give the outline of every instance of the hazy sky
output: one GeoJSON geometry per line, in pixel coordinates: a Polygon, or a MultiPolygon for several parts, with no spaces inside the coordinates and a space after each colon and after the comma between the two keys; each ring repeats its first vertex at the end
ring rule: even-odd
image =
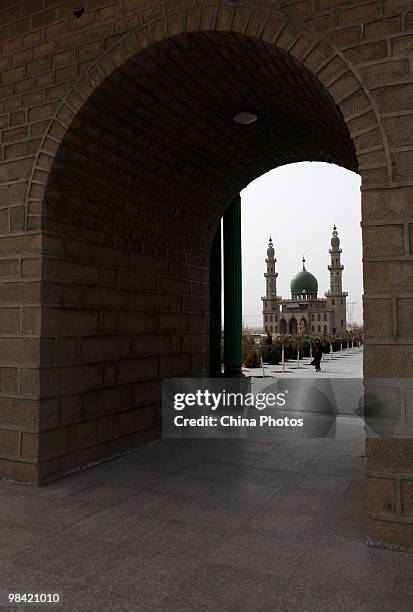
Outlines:
{"type": "Polygon", "coordinates": [[[324,297],[324,292],[329,289],[329,272],[326,267],[330,262],[329,250],[333,224],[336,223],[341,242],[343,271],[343,290],[348,291],[347,321],[351,320],[349,302],[355,302],[353,322],[362,322],[362,274],[360,177],[354,173],[332,164],[306,162],[283,166],[259,177],[241,192],[242,204],[243,307],[244,324],[253,327],[262,326],[261,308],[261,297],[265,292],[265,281],[264,277],[266,252],[269,235],[272,234],[277,260],[276,269],[279,275],[277,281],[277,294],[286,297],[290,297],[290,280],[301,268],[302,256],[305,252],[306,268],[318,278],[319,297],[324,297]]]}

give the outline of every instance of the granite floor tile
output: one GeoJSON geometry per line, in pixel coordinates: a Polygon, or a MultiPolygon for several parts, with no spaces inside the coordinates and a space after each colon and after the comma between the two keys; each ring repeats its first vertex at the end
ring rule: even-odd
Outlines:
{"type": "Polygon", "coordinates": [[[216,564],[208,563],[198,568],[180,587],[174,594],[166,598],[162,603],[160,608],[163,612],[183,610],[188,611],[198,610],[216,612],[221,610],[226,611],[249,611],[257,609],[257,601],[263,606],[271,607],[280,595],[285,587],[285,582],[282,578],[278,578],[257,572],[252,567],[247,570],[216,564]]]}
{"type": "Polygon", "coordinates": [[[99,575],[106,569],[110,568],[116,559],[120,558],[122,554],[122,548],[118,545],[110,544],[83,537],[79,537],[64,532],[51,539],[47,538],[24,551],[17,553],[12,559],[13,563],[20,566],[20,571],[24,573],[24,568],[28,567],[29,571],[38,568],[45,574],[51,577],[58,578],[62,575],[77,579],[82,579],[99,575]]]}
{"type": "Polygon", "coordinates": [[[336,546],[327,546],[316,548],[308,554],[304,562],[300,563],[297,572],[297,576],[306,577],[309,583],[317,584],[320,577],[330,581],[343,580],[365,590],[378,593],[390,594],[394,591],[397,555],[391,551],[369,548],[363,543],[358,541],[349,546],[340,548],[336,546]]]}
{"type": "Polygon", "coordinates": [[[136,491],[135,491],[129,487],[118,486],[115,478],[115,482],[107,482],[95,483],[88,487],[82,489],[71,494],[67,499],[77,501],[91,503],[98,505],[108,506],[119,503],[136,495],[136,491]]]}
{"type": "Polygon", "coordinates": [[[206,611],[331,612],[410,612],[413,577],[413,556],[365,546],[364,430],[348,418],[345,431],[340,420],[336,438],[325,439],[267,436],[222,440],[163,440],[38,489],[0,482],[0,590],[62,591],[65,603],[60,609],[69,611],[180,612],[206,611]]]}

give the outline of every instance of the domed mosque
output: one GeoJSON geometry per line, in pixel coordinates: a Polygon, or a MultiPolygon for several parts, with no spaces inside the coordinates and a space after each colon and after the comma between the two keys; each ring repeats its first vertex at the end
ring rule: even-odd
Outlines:
{"type": "Polygon", "coordinates": [[[318,291],[318,282],[315,276],[306,270],[305,265],[305,260],[303,256],[302,265],[302,270],[295,275],[291,281],[290,286],[291,290],[291,294],[293,298],[301,299],[303,296],[316,298],[318,291]]]}
{"type": "Polygon", "coordinates": [[[266,269],[266,295],[261,298],[263,302],[263,331],[275,335],[318,335],[322,334],[331,335],[340,335],[346,332],[346,304],[347,292],[342,292],[342,272],[344,267],[341,263],[341,250],[336,226],[334,224],[331,241],[330,255],[331,263],[327,266],[330,273],[330,290],[326,292],[324,298],[318,298],[318,282],[315,276],[306,269],[304,256],[302,262],[302,268],[292,279],[290,284],[291,298],[287,299],[277,296],[276,283],[278,274],[275,270],[276,259],[274,246],[271,237],[267,248],[266,269]]]}

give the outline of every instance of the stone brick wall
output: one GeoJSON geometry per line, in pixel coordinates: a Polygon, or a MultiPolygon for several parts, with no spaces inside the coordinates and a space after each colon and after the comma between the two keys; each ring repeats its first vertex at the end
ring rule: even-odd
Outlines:
{"type": "MultiPolygon", "coordinates": [[[[0,475],[40,482],[133,445],[159,432],[159,380],[161,376],[204,372],[207,361],[208,253],[217,221],[232,197],[253,178],[277,165],[307,159],[329,161],[360,172],[362,179],[366,345],[365,376],[410,377],[413,340],[409,315],[413,296],[412,230],[413,82],[413,10],[409,0],[326,0],[254,2],[124,1],[93,0],[77,3],[54,0],[0,0],[0,229],[0,332],[0,475]],[[229,118],[246,104],[259,110],[260,121],[249,132],[234,127],[229,118]]],[[[408,449],[399,464],[383,461],[379,473],[368,472],[374,500],[370,510],[370,533],[373,541],[402,543],[412,537],[411,503],[412,457],[408,449]],[[386,504],[391,489],[396,510],[378,517],[375,504],[386,504]]]]}
{"type": "Polygon", "coordinates": [[[116,175],[121,163],[112,152],[123,142],[105,144],[104,131],[85,137],[87,126],[81,123],[71,126],[76,135],[65,140],[56,160],[46,194],[48,232],[53,233],[56,243],[55,255],[44,260],[41,334],[52,342],[53,350],[48,354],[42,353],[39,393],[48,399],[50,421],[48,431],[40,435],[43,479],[126,449],[146,439],[159,435],[161,390],[160,381],[164,376],[202,375],[207,363],[208,268],[198,255],[184,255],[190,248],[185,232],[174,229],[173,206],[166,192],[165,216],[155,224],[160,201],[145,195],[131,183],[126,192],[122,189],[122,175],[116,175]],[[76,166],[75,157],[83,151],[83,169],[76,166]],[[111,166],[97,162],[106,156],[111,166]]]}

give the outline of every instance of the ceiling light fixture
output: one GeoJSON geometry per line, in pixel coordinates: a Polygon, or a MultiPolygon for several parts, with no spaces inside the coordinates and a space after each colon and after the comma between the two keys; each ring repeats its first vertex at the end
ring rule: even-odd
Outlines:
{"type": "Polygon", "coordinates": [[[253,123],[257,121],[257,115],[253,113],[249,112],[241,112],[237,114],[233,117],[233,121],[238,124],[243,125],[248,125],[253,123]]]}

